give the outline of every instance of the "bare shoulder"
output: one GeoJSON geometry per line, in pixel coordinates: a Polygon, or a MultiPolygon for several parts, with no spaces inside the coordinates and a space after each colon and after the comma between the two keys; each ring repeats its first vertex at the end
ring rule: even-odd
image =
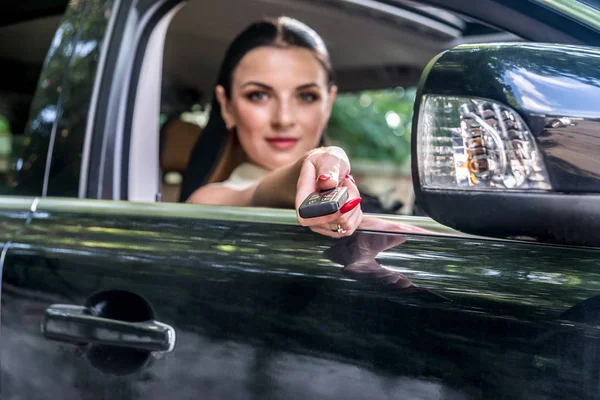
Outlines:
{"type": "Polygon", "coordinates": [[[186,202],[194,204],[224,205],[241,206],[246,206],[250,205],[251,199],[251,192],[248,190],[241,191],[226,187],[220,183],[213,183],[201,187],[192,193],[186,202]]]}

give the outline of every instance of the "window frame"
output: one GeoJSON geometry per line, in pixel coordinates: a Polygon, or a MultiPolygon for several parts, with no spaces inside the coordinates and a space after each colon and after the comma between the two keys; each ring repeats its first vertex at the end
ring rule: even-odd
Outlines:
{"type": "MultiPolygon", "coordinates": [[[[134,115],[126,120],[121,128],[122,142],[121,152],[117,152],[116,158],[122,157],[120,170],[115,170],[113,183],[119,183],[117,177],[120,172],[120,188],[111,191],[98,192],[100,198],[112,198],[116,200],[150,201],[158,201],[159,196],[150,196],[153,192],[160,194],[160,169],[158,165],[159,158],[155,147],[148,147],[149,151],[145,153],[131,147],[139,143],[142,133],[138,127],[144,125],[139,122],[135,122],[135,115],[142,115],[144,110],[148,111],[150,107],[155,107],[155,101],[146,101],[147,106],[143,106],[135,99],[140,99],[142,95],[137,87],[146,85],[147,81],[143,76],[144,64],[148,62],[160,62],[158,55],[149,56],[145,53],[151,48],[156,51],[152,37],[154,31],[165,17],[181,1],[177,0],[163,0],[155,3],[149,15],[143,15],[143,20],[136,29],[137,35],[135,40],[137,46],[128,84],[128,99],[126,103],[121,103],[127,110],[127,115],[134,115]],[[151,177],[155,175],[150,186],[158,190],[139,189],[137,180],[139,176],[151,177]],[[150,160],[146,157],[151,174],[147,175],[141,172],[143,163],[137,158],[141,155],[147,156],[153,154],[154,159],[150,160]]],[[[478,17],[470,11],[470,6],[464,0],[453,0],[449,3],[433,0],[419,0],[419,4],[433,6],[460,16],[478,17]]],[[[505,19],[501,23],[492,25],[504,31],[511,32],[494,35],[502,38],[513,37],[518,41],[522,37],[529,41],[532,36],[529,27],[516,26],[513,22],[505,19]]],[[[512,8],[505,4],[494,3],[496,7],[502,10],[504,16],[515,14],[527,19],[534,20],[520,13],[521,9],[512,8]]],[[[560,38],[565,44],[578,42],[574,37],[559,30],[553,30],[551,37],[560,38]]],[[[404,4],[415,3],[415,1],[393,0],[376,2],[400,7],[404,4]]],[[[155,128],[149,137],[146,130],[145,139],[158,143],[158,121],[155,128]]],[[[554,13],[553,18],[544,18],[535,24],[538,28],[560,16],[554,13]]],[[[528,7],[534,7],[534,3],[528,2],[528,7]]],[[[154,89],[153,96],[158,93],[154,89]]],[[[541,38],[538,30],[538,40],[541,38]]]]}

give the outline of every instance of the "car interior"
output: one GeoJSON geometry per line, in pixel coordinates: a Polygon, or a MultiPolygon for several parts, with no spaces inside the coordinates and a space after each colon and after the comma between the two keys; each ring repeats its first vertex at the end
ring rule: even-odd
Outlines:
{"type": "MultiPolygon", "coordinates": [[[[251,22],[267,17],[286,15],[299,19],[315,29],[324,39],[330,52],[340,96],[354,96],[363,106],[364,94],[372,95],[385,90],[408,91],[416,86],[423,68],[437,53],[462,43],[521,40],[515,36],[441,10],[420,5],[412,1],[397,1],[385,3],[369,0],[222,0],[218,2],[192,0],[173,9],[156,25],[144,50],[142,67],[138,79],[134,117],[130,134],[129,177],[127,199],[137,201],[155,201],[160,200],[166,202],[181,202],[181,187],[193,148],[202,134],[202,128],[205,124],[218,68],[226,48],[235,35],[251,22]]],[[[0,27],[0,62],[16,73],[0,77],[0,112],[10,120],[14,136],[26,130],[28,112],[43,62],[62,15],[55,14],[0,27]]],[[[382,210],[402,214],[413,213],[412,185],[407,161],[379,163],[375,159],[353,165],[353,173],[362,192],[369,193],[383,205],[382,210]]],[[[334,142],[345,148],[350,145],[342,131],[334,142]]],[[[375,107],[374,112],[384,125],[389,114],[375,107]]],[[[195,176],[187,179],[196,179],[199,185],[206,180],[207,176],[195,176]]],[[[403,116],[405,126],[409,127],[410,119],[403,116]]],[[[395,138],[385,138],[393,147],[395,138]]],[[[397,145],[407,147],[405,139],[397,145]]]]}

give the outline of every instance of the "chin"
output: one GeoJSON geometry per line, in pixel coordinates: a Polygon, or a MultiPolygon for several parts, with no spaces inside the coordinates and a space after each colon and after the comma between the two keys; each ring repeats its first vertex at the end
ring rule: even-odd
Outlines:
{"type": "Polygon", "coordinates": [[[270,161],[268,165],[265,166],[269,169],[273,170],[289,165],[296,161],[300,158],[300,155],[296,156],[296,155],[293,156],[289,155],[283,156],[280,154],[278,155],[274,155],[270,157],[270,161]]]}

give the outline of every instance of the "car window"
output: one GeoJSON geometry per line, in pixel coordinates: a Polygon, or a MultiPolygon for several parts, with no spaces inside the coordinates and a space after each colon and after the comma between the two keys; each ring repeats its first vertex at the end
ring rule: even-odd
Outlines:
{"type": "MultiPolygon", "coordinates": [[[[369,197],[372,210],[377,212],[411,214],[413,201],[412,186],[410,175],[410,127],[415,89],[422,67],[438,52],[453,44],[455,27],[442,26],[437,22],[421,29],[432,31],[421,36],[402,24],[386,23],[382,25],[378,20],[327,7],[323,8],[309,5],[304,9],[288,15],[307,23],[324,37],[332,57],[339,92],[326,132],[326,140],[345,149],[352,161],[352,172],[363,194],[369,197]],[[369,35],[360,35],[353,29],[359,27],[374,27],[369,35]],[[446,45],[437,43],[430,35],[445,35],[446,45]],[[413,33],[403,35],[402,42],[391,38],[408,31],[413,33]],[[332,28],[332,21],[339,22],[341,33],[332,28]]],[[[185,175],[191,148],[201,135],[208,116],[218,65],[228,44],[241,28],[262,17],[281,15],[281,10],[269,2],[257,1],[255,10],[228,16],[231,23],[229,27],[215,26],[213,21],[223,20],[226,6],[206,6],[197,1],[191,1],[173,18],[165,39],[162,80],[160,147],[160,162],[162,181],[162,200],[168,202],[180,201],[181,179],[185,175]]]]}
{"type": "MultiPolygon", "coordinates": [[[[413,108],[416,90],[415,86],[404,87],[398,86],[390,89],[366,90],[339,94],[334,105],[325,135],[327,144],[339,146],[345,150],[352,162],[352,174],[364,195],[371,196],[376,203],[380,213],[411,214],[413,210],[414,194],[412,188],[410,164],[410,134],[413,108]]],[[[198,94],[193,92],[183,93],[171,88],[166,91],[163,99],[161,117],[161,138],[164,155],[162,162],[165,171],[163,177],[163,200],[169,202],[178,202],[178,186],[181,182],[182,176],[180,170],[184,168],[182,160],[170,156],[176,141],[191,142],[199,136],[206,125],[210,112],[210,104],[200,103],[198,94]]]]}
{"type": "Polygon", "coordinates": [[[43,63],[55,32],[59,25],[62,15],[53,15],[0,26],[0,63],[2,70],[0,77],[0,194],[12,194],[15,182],[15,172],[24,142],[24,132],[26,128],[29,111],[43,63]]]}
{"type": "MultiPolygon", "coordinates": [[[[343,147],[352,161],[352,173],[361,191],[368,198],[371,211],[396,214],[414,214],[414,202],[410,165],[410,132],[416,87],[421,71],[429,60],[438,53],[459,43],[472,40],[469,35],[476,35],[478,41],[486,41],[486,33],[499,34],[495,31],[444,11],[445,19],[453,23],[441,24],[438,18],[429,25],[421,19],[421,31],[416,31],[404,21],[387,22],[383,25],[376,19],[363,18],[359,20],[350,14],[325,7],[313,10],[307,7],[290,16],[303,21],[316,29],[329,46],[340,92],[336,100],[326,132],[327,143],[343,147]],[[368,34],[360,34],[350,29],[360,27],[372,27],[368,34]],[[336,29],[324,22],[338,22],[336,29]]],[[[258,1],[256,10],[229,16],[230,27],[213,26],[213,22],[224,18],[225,7],[213,6],[207,7],[193,0],[173,18],[166,35],[163,61],[160,130],[160,163],[162,182],[162,200],[168,202],[181,201],[181,181],[186,171],[191,149],[201,135],[208,118],[218,65],[229,42],[242,27],[263,16],[278,15],[279,10],[270,3],[258,1]]],[[[428,8],[429,16],[437,9],[428,8]]],[[[489,40],[498,40],[497,35],[489,40]]]]}

